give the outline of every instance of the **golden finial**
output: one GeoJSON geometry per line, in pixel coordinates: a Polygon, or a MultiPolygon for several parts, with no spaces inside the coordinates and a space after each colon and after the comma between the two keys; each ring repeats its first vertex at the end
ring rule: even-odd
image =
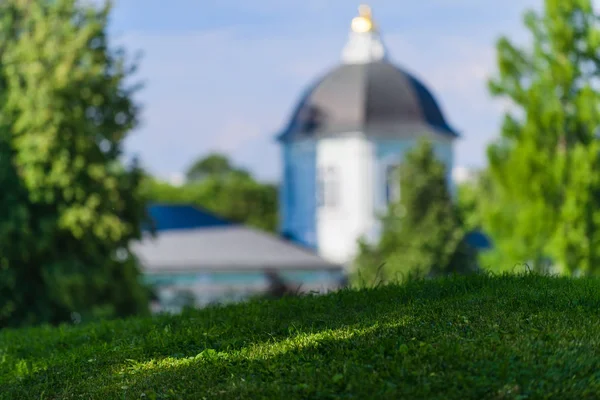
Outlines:
{"type": "Polygon", "coordinates": [[[359,33],[364,33],[372,31],[375,29],[375,24],[373,23],[372,14],[371,8],[367,5],[363,4],[358,7],[359,16],[352,19],[351,27],[352,31],[359,33]]]}
{"type": "Polygon", "coordinates": [[[365,4],[363,4],[358,7],[359,16],[371,19],[372,15],[372,12],[371,7],[365,4]]]}

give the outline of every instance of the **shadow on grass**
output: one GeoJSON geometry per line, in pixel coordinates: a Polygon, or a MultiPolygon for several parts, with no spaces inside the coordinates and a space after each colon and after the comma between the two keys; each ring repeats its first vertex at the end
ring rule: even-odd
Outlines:
{"type": "MultiPolygon", "coordinates": [[[[506,387],[528,389],[528,379],[550,373],[573,375],[572,362],[551,356],[557,342],[556,327],[543,325],[571,307],[560,292],[565,288],[552,280],[535,281],[533,285],[514,285],[515,279],[496,280],[492,286],[486,277],[414,283],[406,287],[386,287],[373,291],[346,291],[333,295],[248,304],[191,312],[181,316],[161,317],[155,321],[135,320],[73,330],[40,344],[44,349],[37,360],[31,349],[27,356],[45,369],[26,373],[0,390],[0,398],[41,398],[74,398],[79,394],[96,398],[152,398],[281,398],[330,398],[335,394],[352,394],[356,398],[396,398],[404,393],[411,398],[432,398],[431,394],[467,390],[477,398],[484,398],[506,387]],[[527,323],[535,325],[538,332],[546,332],[545,347],[522,334],[523,315],[543,315],[527,323]],[[528,357],[546,359],[540,370],[528,357]],[[61,342],[69,355],[64,357],[57,347],[61,342]],[[502,330],[493,326],[503,321],[508,328],[502,330]],[[565,371],[555,368],[560,363],[565,371]]],[[[585,345],[567,348],[578,357],[578,374],[588,373],[584,367],[592,362],[583,355],[594,353],[585,345]]],[[[597,293],[586,301],[583,290],[579,299],[584,314],[598,305],[597,293]]],[[[590,323],[589,315],[579,315],[571,324],[582,327],[590,323]]],[[[600,339],[598,327],[588,331],[600,339]]]]}

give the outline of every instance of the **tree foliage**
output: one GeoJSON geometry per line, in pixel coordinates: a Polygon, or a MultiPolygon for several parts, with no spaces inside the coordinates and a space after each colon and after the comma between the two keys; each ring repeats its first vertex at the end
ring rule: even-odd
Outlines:
{"type": "Polygon", "coordinates": [[[57,323],[69,320],[71,313],[76,312],[83,316],[122,316],[147,312],[147,289],[140,284],[138,264],[129,247],[131,241],[140,237],[140,228],[145,216],[145,202],[138,188],[143,174],[136,166],[126,167],[120,161],[124,139],[137,122],[138,109],[132,98],[136,87],[128,87],[124,82],[133,71],[122,52],[110,49],[105,32],[111,4],[100,9],[84,6],[75,0],[29,1],[7,0],[0,4],[0,182],[2,189],[0,199],[0,327],[42,323],[57,323]]]}
{"type": "Polygon", "coordinates": [[[517,263],[528,262],[535,269],[542,270],[550,257],[566,273],[590,274],[600,270],[600,149],[596,134],[600,123],[598,83],[600,34],[598,27],[598,16],[594,13],[591,0],[546,0],[541,14],[526,12],[524,21],[533,38],[530,48],[518,48],[506,38],[499,39],[497,46],[498,74],[490,83],[491,94],[509,100],[513,107],[505,116],[500,139],[488,149],[490,185],[483,208],[484,222],[496,245],[496,253],[508,269],[517,263]]]}
{"type": "Polygon", "coordinates": [[[249,173],[233,165],[226,156],[219,154],[212,154],[194,163],[192,169],[196,174],[196,179],[178,187],[149,177],[144,181],[144,192],[146,197],[152,201],[163,203],[191,203],[211,211],[225,218],[271,232],[275,232],[278,225],[278,191],[276,185],[257,181],[249,173]],[[219,167],[213,169],[214,164],[219,167]]]}
{"type": "Polygon", "coordinates": [[[464,182],[456,185],[457,192],[456,201],[465,228],[469,230],[477,230],[482,229],[482,224],[480,212],[480,204],[482,193],[484,178],[481,174],[472,182],[464,182]]]}
{"type": "Polygon", "coordinates": [[[399,167],[400,193],[399,200],[390,204],[387,214],[381,219],[382,233],[376,245],[372,246],[363,240],[359,242],[360,251],[356,261],[357,271],[355,278],[360,283],[389,282],[414,277],[435,276],[453,273],[464,273],[474,271],[475,267],[474,251],[465,242],[465,233],[458,209],[453,203],[447,184],[445,167],[435,156],[431,142],[422,141],[418,146],[407,154],[404,163],[399,167]]]}
{"type": "Polygon", "coordinates": [[[239,175],[247,177],[251,175],[245,170],[237,167],[233,165],[227,156],[219,153],[212,153],[204,157],[199,159],[192,164],[186,173],[187,182],[197,182],[209,178],[219,178],[224,179],[231,175],[239,175]]]}

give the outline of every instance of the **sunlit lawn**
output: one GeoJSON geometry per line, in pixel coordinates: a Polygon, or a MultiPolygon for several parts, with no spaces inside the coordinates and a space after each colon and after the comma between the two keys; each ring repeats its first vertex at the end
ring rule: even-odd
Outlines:
{"type": "Polygon", "coordinates": [[[342,292],[325,296],[266,301],[188,312],[184,315],[108,322],[87,325],[0,332],[0,399],[301,399],[353,398],[358,399],[470,399],[535,399],[544,398],[569,399],[600,398],[600,280],[572,280],[529,275],[517,277],[497,277],[481,276],[412,283],[403,287],[391,286],[370,290],[342,292]]]}

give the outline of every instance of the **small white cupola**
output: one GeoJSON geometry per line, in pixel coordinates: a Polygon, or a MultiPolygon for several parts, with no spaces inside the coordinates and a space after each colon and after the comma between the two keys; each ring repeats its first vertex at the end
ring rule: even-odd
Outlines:
{"type": "Polygon", "coordinates": [[[361,5],[359,8],[359,15],[352,19],[348,41],[343,50],[342,55],[342,61],[346,64],[359,64],[380,61],[386,58],[386,51],[382,41],[377,27],[372,17],[372,9],[367,5],[361,5]]]}

